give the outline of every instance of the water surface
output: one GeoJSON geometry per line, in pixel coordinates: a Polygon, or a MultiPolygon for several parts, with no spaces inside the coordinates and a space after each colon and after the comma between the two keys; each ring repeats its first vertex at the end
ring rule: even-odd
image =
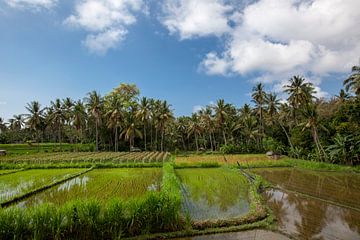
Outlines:
{"type": "Polygon", "coordinates": [[[233,170],[218,168],[220,169],[180,169],[175,171],[181,181],[181,185],[183,194],[183,214],[185,215],[189,214],[192,220],[196,221],[235,218],[247,213],[249,209],[248,192],[248,186],[247,179],[238,172],[233,170]]]}
{"type": "Polygon", "coordinates": [[[360,176],[356,174],[328,172],[323,172],[295,169],[258,169],[254,171],[261,175],[276,186],[281,187],[281,189],[270,189],[264,192],[264,196],[276,217],[279,230],[297,239],[347,239],[351,240],[360,239],[360,205],[359,190],[360,176]]]}

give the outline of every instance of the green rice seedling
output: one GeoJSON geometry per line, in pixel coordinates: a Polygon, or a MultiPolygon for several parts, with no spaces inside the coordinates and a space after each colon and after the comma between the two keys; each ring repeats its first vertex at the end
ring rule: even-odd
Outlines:
{"type": "Polygon", "coordinates": [[[110,199],[116,197],[123,199],[129,199],[139,197],[150,191],[160,191],[160,186],[162,173],[161,169],[151,168],[139,169],[141,168],[115,168],[113,169],[96,169],[88,173],[70,180],[57,186],[40,193],[19,203],[19,205],[32,206],[38,205],[44,202],[48,202],[57,205],[62,205],[63,203],[77,199],[82,199],[82,200],[94,198],[104,203],[110,199]]]}
{"type": "Polygon", "coordinates": [[[17,196],[31,191],[40,187],[54,182],[74,173],[77,173],[81,171],[80,169],[56,169],[52,170],[33,170],[23,171],[17,172],[13,174],[0,176],[0,203],[13,198],[17,196]]]}

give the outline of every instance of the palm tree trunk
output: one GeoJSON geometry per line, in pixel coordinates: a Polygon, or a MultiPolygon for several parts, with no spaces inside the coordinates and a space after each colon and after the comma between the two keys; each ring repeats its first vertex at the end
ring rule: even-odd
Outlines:
{"type": "Polygon", "coordinates": [[[163,151],[163,146],[164,134],[164,130],[162,127],[161,138],[161,151],[163,151]]]}
{"type": "Polygon", "coordinates": [[[115,130],[115,152],[118,152],[118,128],[116,125],[115,130]]]}
{"type": "Polygon", "coordinates": [[[61,126],[59,123],[58,134],[60,149],[61,152],[62,150],[61,135],[61,126]]]}
{"type": "Polygon", "coordinates": [[[155,129],[155,146],[156,152],[158,149],[158,131],[159,130],[155,129]]]}
{"type": "Polygon", "coordinates": [[[227,141],[226,137],[225,132],[226,131],[222,130],[224,141],[225,145],[227,145],[227,141]]]}
{"type": "Polygon", "coordinates": [[[283,130],[286,136],[288,141],[291,148],[293,149],[293,146],[290,138],[285,128],[281,122],[279,120],[279,124],[283,130]]]}
{"type": "Polygon", "coordinates": [[[147,150],[147,146],[146,142],[147,144],[146,139],[146,125],[144,122],[144,126],[143,130],[144,134],[144,138],[145,152],[147,150]]]}
{"type": "Polygon", "coordinates": [[[98,121],[99,120],[95,119],[96,127],[96,152],[100,151],[99,150],[98,145],[98,121]]]}
{"type": "Polygon", "coordinates": [[[195,134],[196,149],[197,153],[199,151],[198,144],[198,138],[196,133],[195,134]]]}
{"type": "Polygon", "coordinates": [[[209,137],[210,141],[211,151],[213,151],[213,144],[212,139],[212,135],[210,132],[209,137]]]}

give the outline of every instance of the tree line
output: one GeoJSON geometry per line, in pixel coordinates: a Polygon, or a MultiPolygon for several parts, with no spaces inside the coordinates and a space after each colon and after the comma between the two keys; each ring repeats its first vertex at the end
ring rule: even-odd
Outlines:
{"type": "Polygon", "coordinates": [[[136,85],[123,83],[104,96],[95,91],[89,92],[84,99],[75,101],[70,98],[57,99],[44,108],[36,101],[31,102],[26,105],[27,114],[15,115],[7,122],[0,118],[0,142],[5,143],[23,142],[29,140],[37,142],[57,142],[61,148],[61,142],[74,143],[95,143],[95,151],[122,151],[134,147],[139,147],[144,150],[159,151],[220,151],[228,153],[251,153],[271,151],[287,154],[293,157],[346,164],[359,164],[360,139],[360,66],[354,66],[350,75],[344,82],[344,88],[335,96],[328,100],[315,98],[315,87],[302,76],[293,76],[284,87],[284,91],[287,95],[286,101],[279,98],[275,93],[267,92],[261,82],[252,89],[252,104],[247,103],[239,108],[219,98],[216,103],[207,106],[189,116],[174,117],[173,111],[167,101],[144,97],[140,97],[140,92],[136,85]]]}

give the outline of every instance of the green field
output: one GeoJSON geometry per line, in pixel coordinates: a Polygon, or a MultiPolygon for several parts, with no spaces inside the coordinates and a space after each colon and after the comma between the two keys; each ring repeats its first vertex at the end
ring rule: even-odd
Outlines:
{"type": "Polygon", "coordinates": [[[5,164],[43,164],[76,163],[111,163],[115,164],[130,163],[161,163],[165,162],[169,160],[171,155],[167,152],[97,152],[60,152],[58,153],[43,153],[24,155],[20,155],[4,156],[0,157],[0,163],[5,164]]]}
{"type": "Polygon", "coordinates": [[[62,205],[69,201],[95,199],[103,203],[105,203],[113,198],[119,198],[123,200],[127,200],[143,196],[146,193],[150,191],[160,191],[162,175],[161,169],[155,169],[152,168],[148,169],[97,169],[75,178],[31,197],[19,203],[18,206],[27,207],[39,205],[43,203],[50,203],[58,205],[62,205]]]}
{"type": "Polygon", "coordinates": [[[0,144],[0,150],[6,150],[8,155],[24,155],[42,152],[53,152],[74,151],[93,151],[94,149],[94,144],[76,144],[62,143],[61,148],[60,147],[58,143],[39,143],[41,144],[33,143],[25,143],[21,144],[0,144]]]}
{"type": "Polygon", "coordinates": [[[247,180],[240,172],[233,170],[221,168],[217,168],[213,169],[180,169],[176,171],[176,173],[182,183],[182,188],[184,196],[183,205],[183,210],[184,214],[189,214],[192,220],[197,221],[212,219],[225,219],[238,217],[247,213],[249,209],[248,190],[248,184],[247,180]]]}
{"type": "Polygon", "coordinates": [[[21,171],[16,173],[0,176],[0,203],[11,199],[15,197],[26,193],[43,186],[50,184],[55,181],[62,179],[72,174],[77,173],[82,171],[82,169],[69,169],[41,170],[35,169],[37,170],[33,170],[21,171]]]}

